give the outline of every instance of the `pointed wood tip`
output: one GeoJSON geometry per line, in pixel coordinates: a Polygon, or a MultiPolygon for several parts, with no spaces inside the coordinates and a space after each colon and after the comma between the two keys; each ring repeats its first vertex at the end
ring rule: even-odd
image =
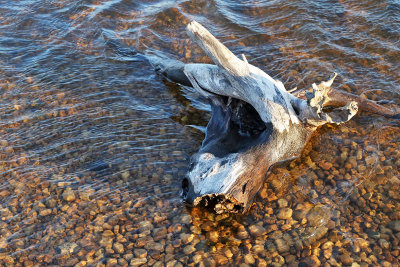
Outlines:
{"type": "Polygon", "coordinates": [[[199,23],[195,21],[191,21],[186,27],[188,35],[190,36],[192,40],[196,42],[207,54],[213,60],[215,64],[227,71],[229,74],[237,76],[249,76],[249,70],[248,63],[241,60],[232,53],[225,45],[220,42],[204,27],[199,23]]]}
{"type": "Polygon", "coordinates": [[[205,30],[205,29],[201,24],[194,20],[190,22],[186,27],[187,30],[191,32],[196,32],[200,30],[198,29],[205,30]]]}
{"type": "Polygon", "coordinates": [[[328,80],[321,83],[323,85],[326,87],[331,87],[333,83],[333,82],[337,76],[338,75],[335,71],[333,74],[333,76],[332,74],[328,80]]]}

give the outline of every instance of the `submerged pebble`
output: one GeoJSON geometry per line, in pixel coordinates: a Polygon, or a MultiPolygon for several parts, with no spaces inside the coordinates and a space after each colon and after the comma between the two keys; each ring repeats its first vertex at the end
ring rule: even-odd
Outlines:
{"type": "Polygon", "coordinates": [[[249,230],[252,236],[256,237],[260,237],[261,236],[265,233],[266,233],[267,230],[263,227],[259,225],[251,225],[250,227],[249,225],[249,230]]]}
{"type": "Polygon", "coordinates": [[[290,219],[292,217],[292,213],[293,213],[292,209],[288,208],[281,208],[278,213],[277,216],[280,219],[290,219]]]}
{"type": "Polygon", "coordinates": [[[75,200],[76,198],[75,194],[72,190],[71,188],[67,188],[63,193],[62,196],[64,200],[70,202],[75,200]]]}
{"type": "Polygon", "coordinates": [[[20,3],[13,8],[1,3],[0,64],[0,151],[0,266],[221,266],[398,266],[400,251],[400,199],[399,174],[400,160],[398,120],[362,113],[347,124],[321,126],[299,158],[273,168],[246,215],[217,215],[204,209],[187,207],[180,200],[181,183],[187,169],[188,158],[200,147],[204,134],[188,125],[205,126],[210,116],[204,100],[196,97],[193,91],[162,79],[143,57],[143,50],[161,51],[187,62],[211,62],[200,49],[188,40],[184,27],[190,19],[206,20],[215,26],[210,28],[236,54],[244,53],[254,65],[261,66],[274,78],[284,81],[286,88],[305,88],[325,78],[333,68],[342,75],[334,83],[335,88],[400,105],[395,86],[398,82],[398,55],[391,47],[397,35],[391,15],[396,8],[391,4],[375,5],[365,2],[354,5],[345,1],[310,6],[308,2],[288,2],[284,5],[273,3],[267,8],[250,3],[216,6],[213,1],[185,1],[166,6],[162,0],[155,9],[139,0],[134,8],[126,0],[110,5],[98,3],[88,5],[75,1],[53,1],[52,9],[45,5],[20,3]],[[229,9],[227,17],[244,18],[246,23],[238,22],[232,34],[230,23],[217,17],[225,8],[229,9]],[[315,30],[314,22],[320,20],[323,13],[322,31],[315,30]],[[368,14],[368,21],[360,20],[360,14],[368,14]],[[123,43],[113,48],[113,40],[123,43]],[[247,34],[249,26],[256,34],[247,34]]]}

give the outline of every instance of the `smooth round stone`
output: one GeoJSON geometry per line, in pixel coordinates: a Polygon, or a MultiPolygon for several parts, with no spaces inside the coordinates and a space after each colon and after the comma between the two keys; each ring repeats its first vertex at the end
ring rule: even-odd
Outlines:
{"type": "Polygon", "coordinates": [[[250,264],[250,265],[255,263],[255,261],[254,257],[250,254],[246,254],[244,257],[245,261],[245,263],[250,264]]]}
{"type": "Polygon", "coordinates": [[[396,221],[391,221],[388,225],[389,228],[396,232],[400,232],[400,220],[394,220],[396,221]]]}
{"type": "Polygon", "coordinates": [[[147,263],[147,258],[135,258],[130,261],[130,266],[139,266],[144,264],[147,263]]]}
{"type": "Polygon", "coordinates": [[[114,233],[110,230],[105,230],[102,234],[102,236],[107,238],[108,237],[113,237],[114,235],[114,233]]]}
{"type": "Polygon", "coordinates": [[[216,255],[215,260],[216,258],[216,264],[217,262],[218,266],[224,265],[228,263],[228,258],[225,257],[221,255],[216,255]]]}
{"type": "Polygon", "coordinates": [[[277,216],[280,219],[290,219],[292,217],[292,213],[293,213],[292,209],[288,208],[281,208],[278,213],[277,216]]]}
{"type": "Polygon", "coordinates": [[[384,239],[380,239],[378,240],[379,246],[383,249],[389,249],[390,245],[390,243],[384,239]]]}
{"type": "Polygon", "coordinates": [[[262,236],[265,232],[266,234],[266,229],[263,227],[259,225],[251,225],[249,228],[249,230],[252,236],[257,237],[262,236]]]}
{"type": "Polygon", "coordinates": [[[323,251],[323,254],[326,259],[330,259],[332,255],[332,250],[331,249],[327,249],[323,251]]]}
{"type": "Polygon", "coordinates": [[[56,207],[57,203],[58,202],[54,199],[52,198],[48,200],[47,199],[46,204],[48,208],[52,208],[56,207]]]}
{"type": "Polygon", "coordinates": [[[106,267],[109,267],[116,266],[118,263],[117,259],[113,258],[111,258],[107,260],[107,262],[106,267]]]}
{"type": "Polygon", "coordinates": [[[314,207],[313,207],[306,216],[309,223],[312,226],[324,225],[329,218],[330,217],[329,210],[326,209],[324,205],[318,205],[314,207]]]}
{"type": "Polygon", "coordinates": [[[321,263],[318,258],[317,256],[313,255],[306,257],[302,263],[306,265],[301,265],[304,266],[313,267],[317,267],[321,265],[321,263]]]}
{"type": "Polygon", "coordinates": [[[212,231],[207,233],[207,237],[211,242],[216,243],[218,242],[219,238],[219,233],[216,231],[212,231]]]}
{"type": "Polygon", "coordinates": [[[195,247],[191,245],[187,245],[189,246],[184,247],[183,252],[187,255],[188,255],[196,251],[195,247]]]}
{"type": "Polygon", "coordinates": [[[157,228],[153,230],[153,237],[155,241],[158,241],[165,238],[167,234],[167,228],[165,227],[160,227],[162,228],[157,228]]]}
{"type": "Polygon", "coordinates": [[[324,250],[326,250],[332,248],[334,244],[332,241],[328,241],[324,243],[321,248],[324,250]]]}
{"type": "Polygon", "coordinates": [[[76,198],[75,194],[72,190],[71,188],[67,188],[63,193],[62,196],[64,200],[70,202],[75,200],[76,198]]]}
{"type": "Polygon", "coordinates": [[[121,254],[124,252],[124,246],[120,243],[117,242],[113,244],[113,248],[116,253],[121,254]]]}
{"type": "Polygon", "coordinates": [[[134,253],[137,258],[143,258],[147,257],[147,251],[144,249],[136,249],[135,248],[134,253]]]}
{"type": "Polygon", "coordinates": [[[262,253],[264,250],[265,252],[265,249],[263,245],[255,245],[254,247],[253,245],[252,251],[257,254],[262,253]]]}
{"type": "Polygon", "coordinates": [[[78,246],[76,243],[72,243],[69,242],[65,243],[59,246],[58,248],[60,252],[60,254],[65,255],[73,253],[74,249],[78,246]]]}
{"type": "Polygon", "coordinates": [[[285,199],[279,199],[278,201],[278,205],[280,208],[284,208],[288,206],[288,201],[285,199]]]}
{"type": "Polygon", "coordinates": [[[244,239],[248,238],[248,232],[245,230],[243,230],[237,233],[237,237],[240,239],[244,239]]]}
{"type": "Polygon", "coordinates": [[[342,264],[343,263],[345,265],[351,265],[353,263],[353,259],[349,256],[351,255],[345,254],[341,254],[343,255],[339,255],[338,258],[342,264]]]}
{"type": "Polygon", "coordinates": [[[51,214],[52,210],[50,209],[45,209],[41,211],[40,211],[39,215],[42,216],[46,216],[51,214]]]}
{"type": "Polygon", "coordinates": [[[287,242],[285,240],[281,239],[276,239],[275,242],[277,248],[280,254],[281,253],[286,252],[290,250],[290,247],[289,247],[287,242]]]}

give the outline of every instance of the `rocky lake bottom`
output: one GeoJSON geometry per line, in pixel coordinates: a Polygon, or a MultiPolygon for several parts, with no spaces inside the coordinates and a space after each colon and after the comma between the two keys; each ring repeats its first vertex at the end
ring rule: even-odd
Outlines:
{"type": "Polygon", "coordinates": [[[367,97],[391,108],[400,107],[399,4],[395,1],[286,1],[249,1],[245,3],[230,1],[146,1],[102,0],[38,2],[28,0],[12,3],[0,2],[0,266],[319,266],[400,266],[400,121],[361,112],[348,123],[339,126],[325,125],[317,131],[299,158],[272,168],[249,210],[243,215],[216,214],[198,207],[189,207],[182,202],[180,189],[190,156],[197,151],[204,136],[201,130],[207,123],[211,113],[207,104],[192,91],[163,79],[142,56],[149,51],[160,51],[185,62],[210,62],[198,46],[189,41],[184,28],[190,20],[198,20],[237,55],[244,53],[250,62],[284,83],[287,89],[307,87],[326,78],[334,71],[340,74],[334,84],[335,88],[367,97]],[[120,47],[109,45],[116,40],[120,47]]]}

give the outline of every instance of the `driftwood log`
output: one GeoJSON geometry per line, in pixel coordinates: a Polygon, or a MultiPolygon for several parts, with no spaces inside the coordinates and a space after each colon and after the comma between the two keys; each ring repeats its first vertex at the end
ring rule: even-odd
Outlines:
{"type": "Polygon", "coordinates": [[[244,213],[263,184],[267,171],[273,164],[298,157],[314,131],[320,126],[327,123],[343,123],[351,119],[357,112],[359,108],[372,112],[388,116],[397,115],[393,111],[361,97],[335,90],[331,86],[336,76],[336,72],[328,81],[312,85],[311,89],[289,93],[281,82],[274,79],[258,68],[248,63],[244,55],[239,59],[202,26],[193,20],[187,27],[188,34],[212,59],[215,65],[205,64],[185,64],[179,61],[149,55],[148,58],[155,68],[173,81],[195,88],[198,93],[206,97],[211,105],[212,115],[206,129],[206,135],[199,152],[192,156],[188,172],[182,183],[183,196],[187,203],[213,208],[217,213],[231,212],[236,213],[244,213]],[[323,107],[329,106],[339,106],[339,108],[330,108],[328,113],[323,107]]]}

